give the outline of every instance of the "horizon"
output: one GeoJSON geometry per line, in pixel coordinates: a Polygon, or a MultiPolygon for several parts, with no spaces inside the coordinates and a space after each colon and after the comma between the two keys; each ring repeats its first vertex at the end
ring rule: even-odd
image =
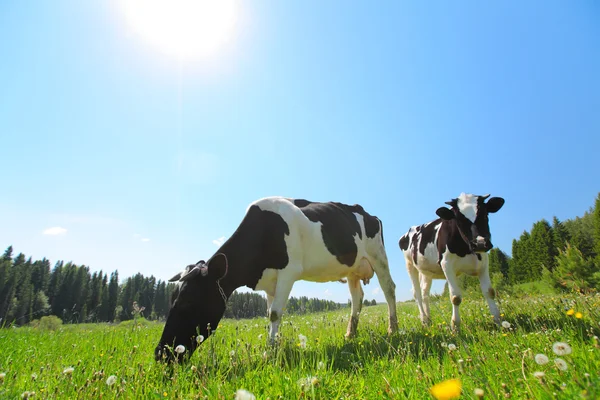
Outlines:
{"type": "MultiPolygon", "coordinates": [[[[483,4],[475,2],[419,4],[387,2],[376,5],[308,2],[300,4],[267,4],[256,2],[215,2],[210,9],[185,9],[186,2],[175,2],[180,8],[143,13],[137,0],[88,1],[61,0],[32,7],[23,2],[0,5],[0,33],[7,39],[0,46],[5,62],[0,65],[4,95],[0,99],[0,115],[3,149],[0,170],[6,171],[0,205],[0,245],[33,258],[87,265],[93,271],[119,271],[120,280],[138,273],[166,281],[188,264],[209,258],[239,225],[249,202],[272,195],[356,204],[382,220],[387,254],[398,301],[412,300],[411,285],[397,242],[410,227],[436,219],[435,210],[462,192],[505,197],[505,207],[489,217],[493,245],[510,255],[512,242],[539,220],[571,219],[588,212],[600,190],[595,159],[600,140],[600,54],[597,49],[599,7],[593,2],[571,3],[558,2],[483,4]]],[[[349,297],[347,284],[297,281],[290,295],[346,302],[349,297]]],[[[385,302],[376,276],[364,287],[365,299],[385,302]]],[[[431,293],[440,293],[445,281],[435,279],[431,293]]]]}

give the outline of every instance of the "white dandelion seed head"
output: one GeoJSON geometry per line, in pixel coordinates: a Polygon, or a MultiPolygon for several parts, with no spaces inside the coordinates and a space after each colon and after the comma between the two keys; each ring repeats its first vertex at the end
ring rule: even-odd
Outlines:
{"type": "Polygon", "coordinates": [[[117,379],[118,378],[114,375],[110,375],[106,380],[106,384],[109,386],[111,386],[116,383],[117,379]]]}
{"type": "Polygon", "coordinates": [[[29,398],[34,396],[35,394],[35,392],[32,392],[26,391],[22,393],[21,396],[22,399],[29,399],[29,398]]]}
{"type": "Polygon", "coordinates": [[[323,361],[319,361],[317,365],[317,369],[325,369],[325,363],[323,361]]]}
{"type": "Polygon", "coordinates": [[[0,373],[0,381],[3,381],[5,378],[6,377],[6,373],[0,373]]]}
{"type": "Polygon", "coordinates": [[[564,360],[560,358],[556,358],[554,361],[555,364],[558,369],[562,371],[566,371],[568,369],[568,365],[565,360],[564,360]]]}
{"type": "Polygon", "coordinates": [[[449,351],[455,351],[457,348],[458,347],[454,344],[450,343],[449,345],[448,343],[448,347],[447,345],[449,351]]]}
{"type": "Polygon", "coordinates": [[[263,334],[259,334],[258,337],[259,341],[260,340],[263,338],[263,334]]]}
{"type": "Polygon", "coordinates": [[[545,373],[541,371],[537,371],[533,373],[533,376],[536,378],[540,379],[544,377],[545,375],[545,373]]]}
{"type": "Polygon", "coordinates": [[[238,389],[236,392],[235,396],[235,400],[255,400],[256,398],[252,393],[244,389],[238,389]]]}
{"type": "Polygon", "coordinates": [[[235,350],[231,350],[230,352],[230,356],[233,357],[235,354],[235,350]]]}
{"type": "Polygon", "coordinates": [[[300,334],[298,335],[300,342],[305,342],[307,341],[307,337],[304,335],[300,334]]]}
{"type": "Polygon", "coordinates": [[[571,346],[569,344],[562,342],[555,342],[553,345],[553,351],[555,354],[560,356],[567,355],[571,354],[572,350],[571,346]]]}
{"type": "Polygon", "coordinates": [[[479,397],[483,397],[484,395],[484,390],[480,388],[475,388],[474,391],[475,396],[479,397]]]}
{"type": "Polygon", "coordinates": [[[540,365],[544,365],[548,363],[549,362],[549,358],[546,355],[542,354],[536,354],[534,358],[536,363],[540,365]]]}
{"type": "Polygon", "coordinates": [[[31,379],[34,380],[38,379],[37,378],[37,374],[33,373],[31,375],[31,379]]]}
{"type": "Polygon", "coordinates": [[[192,365],[190,369],[191,369],[192,372],[196,372],[197,371],[197,367],[194,365],[192,365]]]}
{"type": "Polygon", "coordinates": [[[181,354],[185,352],[186,350],[184,346],[182,345],[178,345],[177,347],[176,345],[175,351],[176,353],[181,354]]]}
{"type": "Polygon", "coordinates": [[[590,374],[586,372],[585,374],[584,372],[584,377],[589,378],[590,376],[590,374]]]}
{"type": "Polygon", "coordinates": [[[69,367],[64,369],[63,373],[67,375],[71,375],[74,371],[74,368],[73,367],[69,367]]]}
{"type": "Polygon", "coordinates": [[[502,325],[503,328],[508,329],[512,326],[511,325],[508,321],[502,321],[501,325],[502,325]]]}
{"type": "Polygon", "coordinates": [[[198,335],[196,338],[197,343],[199,344],[203,342],[204,340],[204,336],[202,335],[198,335]]]}
{"type": "Polygon", "coordinates": [[[446,342],[441,342],[441,346],[445,348],[449,346],[448,345],[446,342]]]}

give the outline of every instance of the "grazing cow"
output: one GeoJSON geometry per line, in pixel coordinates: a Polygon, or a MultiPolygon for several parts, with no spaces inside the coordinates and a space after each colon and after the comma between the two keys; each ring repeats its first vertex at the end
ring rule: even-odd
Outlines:
{"type": "Polygon", "coordinates": [[[383,238],[381,220],[367,213],[359,204],[351,206],[335,202],[318,202],[280,197],[267,197],[251,203],[242,221],[234,233],[207,262],[201,261],[169,279],[179,283],[173,294],[170,308],[160,342],[154,351],[156,359],[181,360],[183,355],[164,351],[165,346],[184,346],[189,357],[197,346],[199,334],[206,338],[216,329],[224,313],[227,300],[234,290],[242,286],[266,292],[270,327],[270,343],[274,341],[285,306],[295,281],[300,280],[322,282],[347,280],[351,296],[352,309],[346,337],[355,336],[363,298],[363,291],[360,281],[366,284],[376,273],[388,304],[389,318],[389,334],[397,330],[395,286],[390,274],[383,238]]]}
{"type": "Polygon", "coordinates": [[[457,198],[445,203],[452,208],[441,207],[435,212],[440,218],[419,226],[412,226],[409,231],[400,238],[399,245],[404,255],[407,269],[412,282],[413,294],[418,306],[422,323],[427,326],[430,322],[429,295],[432,279],[447,279],[451,301],[453,305],[452,327],[458,331],[460,325],[459,306],[462,300],[461,289],[456,277],[462,273],[479,277],[480,286],[496,324],[500,324],[500,313],[494,300],[496,293],[490,282],[488,252],[493,247],[489,229],[488,214],[498,212],[505,202],[503,198],[493,197],[484,202],[491,195],[479,196],[463,193],[457,198]]]}

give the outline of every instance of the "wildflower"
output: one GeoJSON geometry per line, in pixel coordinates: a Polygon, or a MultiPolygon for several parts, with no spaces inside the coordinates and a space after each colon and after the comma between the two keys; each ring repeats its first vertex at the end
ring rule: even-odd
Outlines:
{"type": "Polygon", "coordinates": [[[540,365],[544,365],[548,363],[549,361],[548,357],[546,355],[542,354],[536,354],[534,358],[536,363],[540,365]]]}
{"type": "Polygon", "coordinates": [[[480,397],[478,398],[483,398],[484,394],[484,390],[480,388],[475,388],[474,391],[475,396],[480,397]]]}
{"type": "Polygon", "coordinates": [[[324,369],[325,367],[325,363],[323,361],[319,361],[317,365],[317,369],[324,369]]]}
{"type": "Polygon", "coordinates": [[[318,377],[314,376],[307,376],[309,377],[299,379],[297,383],[300,387],[301,388],[308,388],[319,385],[319,381],[318,377]]]}
{"type": "Polygon", "coordinates": [[[73,367],[69,367],[65,369],[64,369],[63,373],[67,375],[71,375],[73,373],[74,369],[73,367]]]}
{"type": "Polygon", "coordinates": [[[307,337],[301,334],[298,335],[300,341],[298,345],[302,348],[306,348],[306,345],[307,337]]]}
{"type": "Polygon", "coordinates": [[[555,364],[558,369],[562,371],[566,371],[568,368],[566,361],[560,358],[556,358],[554,361],[555,364]]]}
{"type": "Polygon", "coordinates": [[[501,325],[502,325],[503,328],[508,329],[512,326],[511,325],[508,321],[502,321],[501,325]]]}
{"type": "Polygon", "coordinates": [[[557,342],[553,344],[553,350],[555,354],[561,356],[571,354],[572,350],[570,346],[566,343],[562,342],[557,342]]]}
{"type": "Polygon", "coordinates": [[[197,371],[197,367],[194,365],[192,365],[190,369],[191,369],[192,372],[196,372],[197,371]]]}
{"type": "Polygon", "coordinates": [[[33,373],[32,372],[31,378],[32,380],[36,380],[37,378],[37,374],[33,373]]]}
{"type": "Polygon", "coordinates": [[[231,350],[230,353],[230,357],[233,357],[235,354],[235,350],[231,350]]]}
{"type": "Polygon", "coordinates": [[[441,345],[441,346],[445,348],[449,346],[448,345],[446,342],[442,342],[441,345]]]}
{"type": "Polygon", "coordinates": [[[572,309],[569,309],[566,313],[566,315],[571,316],[576,312],[572,309]]]}
{"type": "Polygon", "coordinates": [[[460,397],[461,391],[461,382],[456,379],[450,379],[437,384],[430,388],[430,392],[436,399],[441,400],[448,400],[460,397]]]}
{"type": "Polygon", "coordinates": [[[575,315],[575,316],[577,319],[581,319],[583,316],[581,312],[577,312],[575,315]]]}
{"type": "Polygon", "coordinates": [[[252,393],[244,389],[238,389],[236,392],[235,396],[235,400],[255,400],[256,398],[252,393]]]}
{"type": "Polygon", "coordinates": [[[197,343],[199,344],[203,342],[204,340],[204,336],[202,335],[198,335],[196,338],[197,343]]]}
{"type": "Polygon", "coordinates": [[[589,378],[590,376],[590,374],[588,373],[584,373],[584,377],[589,378]]]}
{"type": "Polygon", "coordinates": [[[450,343],[449,345],[448,343],[448,347],[447,345],[449,351],[455,351],[457,348],[458,347],[454,344],[450,343]]]}
{"type": "Polygon", "coordinates": [[[21,398],[26,399],[28,399],[34,396],[35,394],[35,392],[32,392],[26,391],[22,393],[21,398]]]}
{"type": "Polygon", "coordinates": [[[541,371],[537,371],[533,373],[533,376],[536,378],[540,379],[544,377],[545,375],[545,373],[541,371]]]}
{"type": "Polygon", "coordinates": [[[259,341],[260,340],[263,338],[263,334],[259,334],[258,337],[259,341]]]}
{"type": "Polygon", "coordinates": [[[176,345],[175,351],[176,353],[181,354],[185,352],[185,347],[182,345],[178,345],[177,347],[176,345]]]}
{"type": "Polygon", "coordinates": [[[107,378],[106,383],[108,386],[112,386],[117,381],[117,377],[114,375],[112,375],[107,378]]]}
{"type": "Polygon", "coordinates": [[[0,382],[3,382],[6,376],[6,373],[0,373],[0,382]]]}

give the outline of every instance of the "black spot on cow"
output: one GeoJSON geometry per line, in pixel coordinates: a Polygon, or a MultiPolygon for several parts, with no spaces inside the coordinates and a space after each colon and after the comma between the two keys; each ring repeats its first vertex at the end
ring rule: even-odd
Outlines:
{"type": "Polygon", "coordinates": [[[236,231],[228,241],[230,245],[225,250],[230,247],[236,250],[227,252],[231,264],[238,265],[248,265],[252,267],[237,270],[238,279],[254,290],[265,269],[283,269],[288,265],[289,261],[285,236],[290,234],[288,225],[279,214],[269,211],[264,211],[254,204],[249,209],[244,219],[236,231]]]}
{"type": "Polygon", "coordinates": [[[408,234],[406,234],[401,237],[399,241],[399,245],[400,249],[404,251],[408,249],[410,241],[410,238],[408,234]]]}
{"type": "Polygon", "coordinates": [[[425,249],[429,243],[434,243],[436,234],[437,232],[436,227],[438,227],[441,222],[441,219],[437,219],[432,222],[426,225],[427,226],[422,226],[420,234],[421,236],[421,240],[419,246],[419,252],[424,255],[425,249]]]}
{"type": "Polygon", "coordinates": [[[322,224],[321,231],[324,243],[329,252],[334,255],[339,262],[344,265],[351,266],[355,263],[358,250],[354,238],[357,234],[362,240],[362,231],[354,213],[357,213],[363,216],[365,227],[365,233],[367,237],[372,238],[380,231],[380,221],[375,217],[370,215],[359,205],[355,205],[351,206],[336,202],[320,203],[322,202],[312,202],[302,199],[297,199],[292,201],[304,214],[307,218],[313,222],[319,222],[322,224]]]}

